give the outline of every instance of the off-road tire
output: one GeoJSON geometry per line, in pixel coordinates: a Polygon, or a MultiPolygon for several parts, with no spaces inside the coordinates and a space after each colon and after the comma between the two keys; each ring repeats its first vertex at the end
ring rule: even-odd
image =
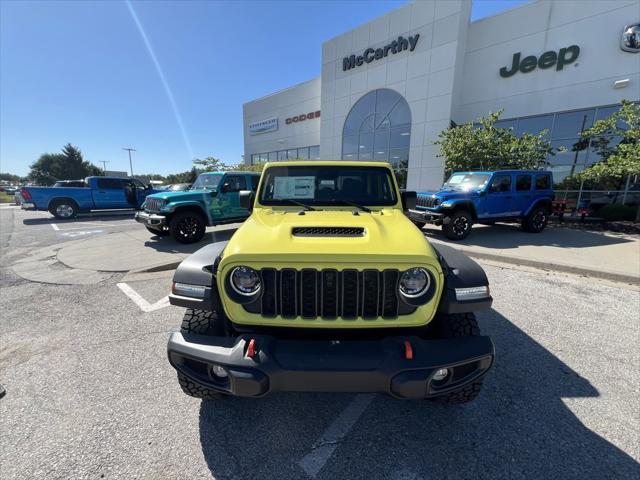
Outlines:
{"type": "Polygon", "coordinates": [[[522,221],[522,227],[524,231],[531,233],[539,233],[543,231],[546,226],[548,222],[549,216],[549,212],[547,208],[543,206],[534,207],[534,208],[522,221]]]}
{"type": "MultiPolygon", "coordinates": [[[[437,338],[450,338],[476,336],[480,336],[480,330],[474,314],[472,313],[463,313],[459,314],[440,314],[434,319],[437,338]]],[[[429,399],[437,403],[452,405],[466,403],[473,401],[479,395],[482,385],[482,378],[455,390],[441,396],[429,399]]]]}
{"type": "Polygon", "coordinates": [[[70,200],[55,200],[49,207],[49,211],[55,218],[65,220],[75,218],[77,215],[79,210],[77,205],[74,201],[70,200]],[[66,212],[63,214],[62,212],[66,212]]]}
{"type": "Polygon", "coordinates": [[[224,394],[209,388],[193,380],[178,372],[177,373],[179,385],[184,393],[192,397],[207,400],[223,398],[224,394]]]}
{"type": "MultiPolygon", "coordinates": [[[[220,336],[226,336],[225,321],[215,312],[203,310],[187,309],[184,314],[181,326],[181,333],[192,334],[220,336]]],[[[183,392],[192,397],[204,399],[214,399],[224,397],[225,395],[193,380],[178,372],[178,380],[183,392]]]]}
{"type": "Polygon", "coordinates": [[[448,239],[453,240],[462,240],[470,233],[473,223],[473,218],[470,212],[463,210],[458,210],[449,216],[449,223],[443,223],[442,228],[443,232],[448,239]]]}
{"type": "Polygon", "coordinates": [[[203,335],[216,336],[229,336],[225,320],[217,312],[197,309],[186,309],[183,318],[181,326],[181,332],[203,335]]]}
{"type": "Polygon", "coordinates": [[[174,239],[180,243],[186,244],[195,243],[201,240],[205,234],[206,230],[206,224],[204,216],[196,211],[186,211],[178,212],[172,216],[169,225],[170,234],[174,239]]]}
{"type": "Polygon", "coordinates": [[[170,231],[168,230],[160,229],[156,229],[146,226],[144,227],[151,233],[157,236],[164,237],[170,235],[170,231]]]}

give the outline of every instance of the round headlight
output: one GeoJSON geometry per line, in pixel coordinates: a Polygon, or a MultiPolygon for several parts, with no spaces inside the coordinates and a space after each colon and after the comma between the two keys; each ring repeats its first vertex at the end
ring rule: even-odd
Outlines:
{"type": "Polygon", "coordinates": [[[419,296],[426,292],[430,285],[430,277],[425,269],[416,267],[406,271],[401,275],[399,283],[399,289],[402,294],[403,295],[410,298],[414,298],[419,296]]]}
{"type": "Polygon", "coordinates": [[[249,296],[255,294],[260,290],[261,286],[260,278],[257,272],[252,268],[244,266],[234,268],[230,275],[230,283],[234,291],[241,295],[249,296]]]}

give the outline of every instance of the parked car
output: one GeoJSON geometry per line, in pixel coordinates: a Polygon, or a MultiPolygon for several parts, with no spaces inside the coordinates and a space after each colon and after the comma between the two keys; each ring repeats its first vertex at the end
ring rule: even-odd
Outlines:
{"type": "Polygon", "coordinates": [[[112,177],[87,177],[83,183],[85,187],[25,187],[21,188],[22,204],[22,209],[29,210],[43,210],[48,211],[57,218],[62,219],[74,218],[78,213],[101,210],[138,209],[144,201],[146,196],[154,192],[152,188],[135,179],[112,177]]]}
{"type": "Polygon", "coordinates": [[[461,240],[469,234],[473,224],[493,224],[497,222],[521,222],[523,229],[528,232],[537,233],[544,229],[548,221],[554,196],[551,172],[537,171],[511,170],[513,171],[493,171],[455,172],[438,192],[418,192],[416,208],[408,211],[409,216],[420,229],[427,223],[441,225],[446,237],[453,240],[461,240]]]}
{"type": "Polygon", "coordinates": [[[138,212],[135,217],[138,222],[144,224],[150,232],[160,236],[170,235],[180,243],[194,243],[200,241],[204,235],[207,226],[244,221],[249,214],[248,210],[240,206],[239,191],[244,190],[256,190],[261,174],[252,172],[208,172],[200,174],[189,191],[159,192],[146,198],[143,212],[138,212]]]}
{"type": "Polygon", "coordinates": [[[292,161],[266,164],[258,192],[240,192],[241,205],[253,211],[229,241],[209,244],[183,261],[174,274],[170,303],[187,308],[180,331],[171,334],[168,344],[168,360],[177,371],[179,384],[186,395],[211,400],[229,395],[256,397],[279,391],[350,392],[379,392],[406,399],[431,399],[450,404],[470,402],[479,394],[483,378],[495,360],[492,339],[481,335],[473,311],[490,308],[492,302],[486,276],[481,267],[460,252],[446,246],[433,247],[403,213],[415,203],[415,192],[399,192],[391,165],[379,162],[319,161],[292,161]]]}
{"type": "Polygon", "coordinates": [[[164,187],[158,190],[162,191],[185,191],[190,189],[192,184],[188,183],[181,183],[177,184],[171,184],[164,187]]]}
{"type": "Polygon", "coordinates": [[[88,188],[88,186],[85,182],[85,180],[63,180],[59,181],[56,181],[52,187],[56,188],[65,187],[71,187],[88,188]]]}

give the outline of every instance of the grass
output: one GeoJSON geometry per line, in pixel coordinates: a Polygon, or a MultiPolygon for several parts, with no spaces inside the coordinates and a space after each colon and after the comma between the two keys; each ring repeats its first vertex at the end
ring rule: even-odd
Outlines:
{"type": "Polygon", "coordinates": [[[0,192],[0,203],[14,203],[15,200],[14,195],[10,195],[4,192],[0,192]]]}

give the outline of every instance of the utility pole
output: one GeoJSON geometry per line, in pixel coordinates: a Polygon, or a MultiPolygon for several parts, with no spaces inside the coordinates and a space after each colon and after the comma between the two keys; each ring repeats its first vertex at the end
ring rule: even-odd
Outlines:
{"type": "Polygon", "coordinates": [[[131,154],[132,151],[136,151],[135,149],[126,147],[123,147],[123,151],[124,150],[128,151],[130,165],[131,177],[133,177],[132,161],[131,154]]]}
{"type": "Polygon", "coordinates": [[[109,161],[100,161],[100,163],[103,163],[103,171],[106,176],[106,164],[111,162],[109,161]]]}

